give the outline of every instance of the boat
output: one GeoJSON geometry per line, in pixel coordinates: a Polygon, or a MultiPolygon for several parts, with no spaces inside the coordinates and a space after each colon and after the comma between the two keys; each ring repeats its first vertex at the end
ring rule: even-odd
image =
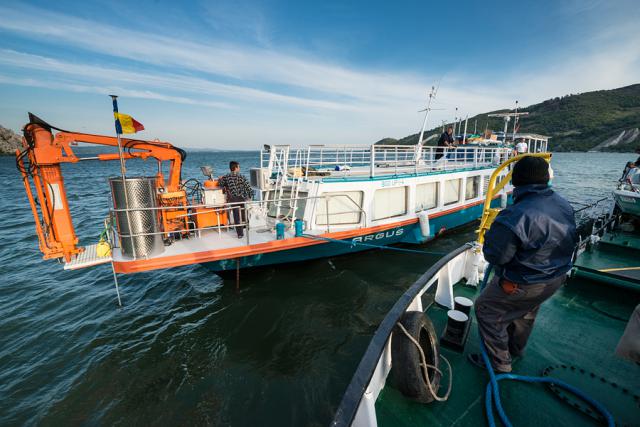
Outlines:
{"type": "Polygon", "coordinates": [[[331,426],[442,426],[495,424],[526,426],[553,425],[637,425],[640,413],[640,364],[615,356],[614,351],[629,319],[640,299],[640,287],[616,274],[625,267],[638,267],[640,248],[629,244],[623,252],[614,237],[626,229],[626,236],[640,237],[640,227],[631,228],[628,218],[604,199],[576,209],[579,239],[574,255],[576,262],[566,284],[543,305],[525,356],[515,361],[512,374],[494,374],[473,365],[465,357],[467,353],[480,353],[482,349],[474,315],[473,301],[492,273],[482,257],[482,237],[499,211],[489,205],[496,185],[506,185],[499,179],[503,165],[492,174],[477,239],[459,247],[437,261],[400,297],[385,317],[370,341],[335,413],[331,426]],[[616,261],[619,271],[603,270],[595,266],[594,255],[605,250],[610,262],[616,261]]]}
{"type": "Polygon", "coordinates": [[[613,193],[614,198],[617,205],[622,212],[639,217],[640,217],[640,172],[638,172],[636,167],[636,170],[631,171],[619,184],[617,188],[613,193]]]}
{"type": "MultiPolygon", "coordinates": [[[[201,263],[215,273],[301,261],[383,247],[400,243],[419,244],[429,241],[445,231],[475,221],[481,214],[489,178],[497,166],[514,155],[510,146],[477,146],[446,149],[443,156],[437,156],[440,149],[425,145],[422,137],[430,108],[427,108],[419,143],[415,145],[313,145],[298,148],[287,145],[264,145],[260,152],[259,167],[250,170],[250,182],[256,194],[254,201],[228,203],[210,167],[202,166],[205,179],[183,179],[181,169],[187,153],[168,142],[89,134],[60,129],[31,114],[24,128],[23,149],[17,152],[17,163],[34,218],[40,247],[45,259],[59,259],[68,271],[110,263],[114,274],[127,274],[201,263]],[[109,178],[112,209],[96,222],[103,231],[98,242],[81,246],[75,232],[60,165],[70,163],[120,160],[121,174],[109,178]],[[134,176],[126,173],[125,161],[156,160],[159,169],[155,176],[134,176]],[[79,142],[119,149],[92,157],[79,157],[73,149],[79,142]],[[233,212],[239,208],[246,214],[239,224],[233,224],[233,212]],[[244,227],[244,239],[239,239],[233,229],[244,227]]],[[[512,189],[506,184],[491,200],[492,206],[507,205],[512,189]]],[[[548,137],[540,136],[535,142],[546,152],[548,137]]]]}
{"type": "Polygon", "coordinates": [[[610,202],[597,212],[588,212],[609,199],[603,199],[594,204],[578,208],[577,212],[581,215],[586,211],[586,217],[590,219],[583,224],[588,228],[592,227],[592,233],[582,241],[574,265],[573,271],[576,276],[617,287],[634,290],[640,290],[640,195],[640,174],[636,174],[634,178],[624,181],[612,192],[613,200],[613,209],[610,202]]]}

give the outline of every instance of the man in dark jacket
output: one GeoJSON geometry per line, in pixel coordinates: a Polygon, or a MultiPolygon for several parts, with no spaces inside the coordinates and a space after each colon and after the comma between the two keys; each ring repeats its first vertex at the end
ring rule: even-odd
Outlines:
{"type": "MultiPolygon", "coordinates": [[[[495,276],[476,300],[475,309],[481,337],[484,342],[494,370],[500,372],[511,372],[512,357],[522,356],[540,305],[557,291],[566,280],[566,275],[572,266],[572,257],[577,241],[576,228],[573,209],[570,204],[548,186],[549,168],[547,162],[539,157],[525,157],[514,165],[512,176],[514,203],[500,212],[486,235],[483,250],[485,258],[495,269],[495,276]]],[[[469,354],[470,362],[485,367],[479,354],[469,354]]]]}
{"type": "Polygon", "coordinates": [[[254,192],[246,178],[240,174],[240,167],[239,163],[235,161],[231,161],[229,165],[230,173],[219,178],[218,183],[222,188],[227,197],[227,202],[234,203],[232,211],[236,230],[238,238],[244,238],[244,225],[238,225],[246,222],[246,212],[245,205],[238,202],[245,202],[252,199],[254,192]]]}
{"type": "Polygon", "coordinates": [[[453,131],[453,127],[449,126],[446,132],[443,132],[439,139],[437,143],[438,148],[436,150],[435,160],[439,160],[443,156],[445,151],[445,147],[451,147],[454,142],[452,135],[453,131]]]}

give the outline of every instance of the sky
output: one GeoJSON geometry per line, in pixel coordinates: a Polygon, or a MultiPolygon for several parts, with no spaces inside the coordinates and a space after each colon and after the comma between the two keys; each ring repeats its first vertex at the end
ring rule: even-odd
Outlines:
{"type": "Polygon", "coordinates": [[[492,110],[532,104],[557,96],[640,83],[640,8],[634,1],[616,0],[408,2],[372,1],[162,1],[4,1],[0,2],[0,124],[18,131],[26,122],[29,110],[59,128],[89,133],[114,134],[110,94],[119,94],[120,111],[131,115],[146,127],[136,137],[165,140],[186,148],[258,149],[264,144],[369,144],[385,137],[400,138],[420,130],[429,89],[439,87],[427,127],[454,120],[456,114],[462,117],[492,110]]]}

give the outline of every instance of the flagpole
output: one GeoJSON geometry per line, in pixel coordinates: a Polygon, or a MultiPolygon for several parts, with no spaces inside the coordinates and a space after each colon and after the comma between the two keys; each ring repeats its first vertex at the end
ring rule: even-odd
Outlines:
{"type": "Polygon", "coordinates": [[[117,141],[121,170],[122,181],[125,204],[125,214],[126,218],[133,251],[133,258],[136,259],[136,245],[135,238],[132,231],[131,224],[130,213],[129,211],[130,207],[128,197],[128,193],[126,177],[126,171],[121,142],[122,127],[118,115],[117,95],[109,95],[112,99],[116,133],[117,137],[117,141]]]}
{"type": "Polygon", "coordinates": [[[121,128],[122,130],[121,124],[119,120],[118,113],[117,95],[109,95],[112,99],[114,116],[115,120],[115,125],[117,140],[118,150],[121,169],[121,174],[123,181],[123,185],[126,177],[126,171],[121,142],[121,128]]]}

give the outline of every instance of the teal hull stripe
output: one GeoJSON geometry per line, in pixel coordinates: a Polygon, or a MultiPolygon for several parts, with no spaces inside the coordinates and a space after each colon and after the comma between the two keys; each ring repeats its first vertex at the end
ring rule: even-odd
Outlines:
{"type": "MultiPolygon", "coordinates": [[[[238,266],[242,268],[247,268],[289,263],[336,256],[368,250],[372,250],[373,248],[361,245],[351,245],[352,240],[378,246],[386,246],[401,243],[420,244],[432,239],[443,230],[455,228],[476,220],[482,215],[483,203],[430,219],[430,238],[424,239],[421,233],[419,223],[412,224],[391,228],[386,231],[345,239],[340,242],[328,242],[310,246],[237,258],[218,261],[202,264],[214,272],[235,270],[238,266]]],[[[500,199],[493,201],[492,206],[499,205],[500,199]]]]}

